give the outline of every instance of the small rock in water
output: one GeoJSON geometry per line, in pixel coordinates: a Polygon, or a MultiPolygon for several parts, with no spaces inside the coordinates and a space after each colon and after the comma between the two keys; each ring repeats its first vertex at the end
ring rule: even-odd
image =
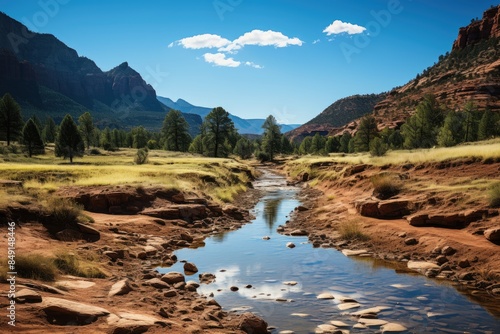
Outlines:
{"type": "Polygon", "coordinates": [[[298,284],[296,281],[286,281],[282,283],[285,285],[287,285],[294,286],[298,284]]]}
{"type": "Polygon", "coordinates": [[[345,323],[346,322],[338,321],[330,321],[331,324],[337,327],[348,327],[351,326],[345,323]]]}
{"type": "Polygon", "coordinates": [[[372,326],[381,326],[387,324],[388,322],[384,320],[378,319],[372,319],[360,318],[358,321],[358,322],[363,324],[363,325],[371,327],[372,326]]]}
{"type": "Polygon", "coordinates": [[[358,308],[362,305],[358,303],[349,302],[347,303],[342,303],[337,305],[338,309],[342,311],[355,308],[358,308]]]}
{"type": "Polygon", "coordinates": [[[230,289],[231,291],[235,292],[239,290],[239,288],[235,286],[231,286],[230,289]]]}
{"type": "Polygon", "coordinates": [[[261,239],[265,240],[269,240],[272,239],[268,236],[265,236],[261,239]]]}
{"type": "Polygon", "coordinates": [[[411,287],[411,285],[397,284],[393,284],[390,286],[398,289],[405,289],[411,287]]]}
{"type": "Polygon", "coordinates": [[[319,295],[318,294],[317,299],[334,299],[334,296],[332,294],[328,293],[323,293],[319,295]]]}
{"type": "Polygon", "coordinates": [[[286,245],[286,247],[290,248],[294,248],[297,246],[292,242],[288,242],[286,245]]]}
{"type": "Polygon", "coordinates": [[[310,315],[311,314],[301,313],[292,313],[291,316],[295,316],[303,318],[309,317],[310,315]]]}
{"type": "Polygon", "coordinates": [[[407,328],[400,324],[396,323],[388,323],[380,327],[382,333],[393,332],[402,332],[407,331],[407,328]]]}

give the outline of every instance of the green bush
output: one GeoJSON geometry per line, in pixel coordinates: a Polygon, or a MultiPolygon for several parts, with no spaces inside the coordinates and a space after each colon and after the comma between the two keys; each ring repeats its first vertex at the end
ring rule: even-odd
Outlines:
{"type": "Polygon", "coordinates": [[[82,213],[83,207],[77,204],[71,200],[66,198],[61,198],[53,197],[48,200],[46,206],[46,210],[51,219],[51,222],[56,225],[64,225],[74,223],[78,221],[78,219],[82,213]]]}
{"type": "Polygon", "coordinates": [[[148,159],[148,150],[142,149],[138,149],[136,155],[134,159],[135,164],[140,165],[147,163],[148,159]]]}
{"type": "Polygon", "coordinates": [[[352,240],[365,241],[369,240],[369,236],[362,232],[361,227],[358,222],[354,221],[345,221],[340,224],[339,228],[339,232],[340,234],[342,239],[347,240],[352,240]]]}
{"type": "Polygon", "coordinates": [[[49,281],[54,281],[57,274],[57,268],[54,262],[51,258],[36,254],[30,255],[16,255],[16,261],[15,266],[18,276],[25,278],[38,280],[49,281]]]}
{"type": "Polygon", "coordinates": [[[381,138],[376,137],[371,141],[370,146],[370,152],[371,156],[384,156],[388,150],[388,146],[386,143],[385,144],[381,138]]]}

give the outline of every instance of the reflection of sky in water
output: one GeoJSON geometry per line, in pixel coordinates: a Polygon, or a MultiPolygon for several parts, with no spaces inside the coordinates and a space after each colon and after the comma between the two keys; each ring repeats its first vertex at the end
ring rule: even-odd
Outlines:
{"type": "MultiPolygon", "coordinates": [[[[452,287],[414,275],[399,275],[376,260],[364,258],[348,258],[333,249],[312,248],[307,242],[307,237],[293,237],[280,235],[276,231],[276,226],[285,224],[289,214],[299,203],[295,198],[296,188],[285,188],[283,178],[275,178],[269,181],[256,182],[255,188],[271,186],[272,191],[258,203],[254,210],[255,221],[236,231],[230,232],[223,237],[206,238],[206,247],[197,249],[184,249],[176,252],[179,259],[195,263],[199,269],[199,273],[208,272],[216,275],[215,283],[201,285],[197,292],[206,296],[212,295],[227,310],[250,310],[264,317],[269,324],[283,330],[288,329],[300,333],[312,333],[318,324],[332,320],[340,320],[354,326],[356,320],[347,314],[356,310],[342,311],[338,310],[339,299],[348,297],[357,300],[361,305],[361,309],[385,304],[391,308],[378,314],[380,319],[401,323],[415,333],[439,333],[445,331],[455,331],[484,332],[488,330],[500,333],[500,307],[496,305],[497,318],[493,317],[480,306],[471,302],[452,287]],[[317,300],[316,295],[327,291],[335,296],[335,300],[317,300]],[[295,313],[303,313],[311,315],[305,318],[290,316],[295,313]],[[283,285],[284,281],[297,281],[295,286],[283,285]],[[297,247],[291,250],[285,246],[292,241],[297,247]],[[231,285],[240,288],[235,292],[230,290],[231,285]],[[433,313],[443,314],[437,317],[428,317],[433,313]],[[263,240],[262,236],[270,236],[271,240],[263,240]],[[280,302],[275,299],[287,299],[280,302]]],[[[164,268],[162,272],[176,271],[183,272],[182,263],[178,262],[170,268],[164,268]]],[[[188,276],[187,280],[199,280],[197,275],[188,276]]],[[[357,330],[350,328],[352,334],[357,330]]]]}

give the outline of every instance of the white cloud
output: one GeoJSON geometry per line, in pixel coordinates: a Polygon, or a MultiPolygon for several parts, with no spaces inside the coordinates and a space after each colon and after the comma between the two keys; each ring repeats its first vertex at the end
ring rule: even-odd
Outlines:
{"type": "Polygon", "coordinates": [[[226,55],[222,53],[206,53],[202,56],[207,63],[211,63],[217,66],[232,67],[236,67],[240,66],[241,62],[237,61],[236,61],[232,58],[226,58],[226,55]]]}
{"type": "Polygon", "coordinates": [[[346,33],[350,35],[363,33],[366,29],[366,28],[358,25],[340,21],[341,20],[335,20],[335,21],[323,30],[323,32],[327,34],[327,36],[329,36],[333,34],[337,34],[346,33]]]}
{"type": "Polygon", "coordinates": [[[167,46],[170,48],[174,46],[174,42],[172,42],[167,46]]]}
{"type": "Polygon", "coordinates": [[[312,44],[316,44],[320,42],[320,41],[321,40],[317,39],[313,41],[312,44]]]}
{"type": "Polygon", "coordinates": [[[248,66],[258,69],[262,69],[263,67],[263,66],[256,64],[252,62],[247,61],[246,60],[245,65],[248,66]]]}
{"type": "Polygon", "coordinates": [[[220,37],[222,36],[211,34],[201,34],[203,35],[198,35],[181,39],[181,40],[177,41],[177,44],[181,45],[185,48],[193,49],[210,48],[220,48],[227,45],[232,42],[227,39],[220,37]]]}
{"type": "Polygon", "coordinates": [[[304,43],[298,37],[291,38],[279,32],[274,31],[270,30],[266,31],[258,30],[254,30],[244,34],[232,42],[232,44],[243,46],[246,45],[271,46],[280,47],[286,47],[290,45],[296,45],[300,46],[304,43]]]}

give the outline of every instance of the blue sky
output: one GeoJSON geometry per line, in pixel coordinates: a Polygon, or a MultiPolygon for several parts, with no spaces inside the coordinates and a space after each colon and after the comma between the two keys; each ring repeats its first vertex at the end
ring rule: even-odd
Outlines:
{"type": "Polygon", "coordinates": [[[495,2],[480,0],[433,1],[429,0],[229,0],[154,0],[144,1],[112,0],[0,0],[0,10],[25,24],[33,31],[53,34],[80,54],[93,60],[102,70],[107,71],[125,61],[138,72],[155,88],[158,95],[173,99],[182,98],[193,104],[208,107],[222,106],[229,112],[244,118],[264,118],[271,114],[284,123],[305,123],[337,99],[355,94],[378,93],[406,83],[448,51],[457,35],[459,27],[469,24],[471,19],[482,15],[495,2]]]}

